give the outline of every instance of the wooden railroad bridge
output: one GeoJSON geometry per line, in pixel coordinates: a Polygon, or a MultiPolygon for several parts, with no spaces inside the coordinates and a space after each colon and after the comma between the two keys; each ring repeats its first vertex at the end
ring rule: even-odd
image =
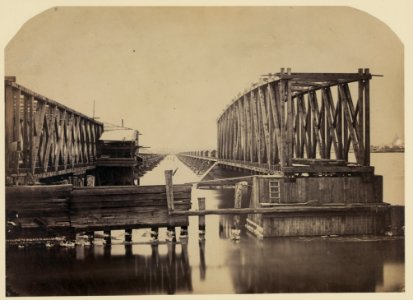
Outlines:
{"type": "Polygon", "coordinates": [[[200,151],[180,153],[181,157],[185,157],[205,160],[232,167],[248,170],[262,174],[345,173],[373,173],[374,169],[370,165],[370,81],[372,77],[368,69],[359,69],[357,73],[292,73],[289,69],[264,76],[259,83],[253,85],[230,104],[217,120],[218,146],[216,151],[200,151]],[[354,154],[354,160],[349,160],[349,153],[354,154]]]}
{"type": "Polygon", "coordinates": [[[44,178],[68,174],[84,173],[95,167],[97,141],[103,130],[103,124],[89,117],[16,83],[15,77],[5,77],[5,149],[6,156],[5,160],[6,178],[8,184],[25,184],[37,181],[44,178]]]}
{"type": "MultiPolygon", "coordinates": [[[[205,174],[197,185],[207,187],[229,183],[236,186],[234,208],[221,210],[206,210],[202,199],[198,211],[190,210],[190,190],[186,186],[182,201],[175,203],[179,209],[174,210],[174,197],[171,193],[172,174],[164,187],[158,187],[156,191],[142,198],[140,190],[147,187],[99,187],[81,190],[70,188],[63,198],[45,199],[51,210],[42,214],[53,218],[48,220],[38,215],[40,207],[33,207],[41,202],[22,200],[27,193],[11,186],[7,191],[7,208],[9,212],[24,211],[26,228],[73,228],[83,230],[168,226],[172,231],[174,226],[186,226],[190,215],[200,215],[200,230],[204,231],[204,214],[248,214],[247,229],[259,237],[342,234],[381,234],[389,227],[389,205],[383,203],[382,188],[382,177],[374,174],[374,169],[370,164],[370,81],[372,77],[368,69],[359,69],[357,73],[295,73],[281,68],[281,72],[267,75],[232,102],[218,119],[218,150],[179,153],[178,157],[185,163],[205,174]],[[201,181],[216,165],[250,171],[251,177],[208,181],[201,181]],[[248,207],[242,207],[242,198],[246,193],[251,196],[248,207]],[[241,192],[247,186],[250,193],[241,192]],[[162,211],[160,218],[152,217],[162,211]]],[[[8,180],[14,183],[27,183],[36,178],[86,171],[96,165],[96,146],[102,130],[102,124],[18,85],[12,79],[6,79],[6,173],[8,180]]],[[[102,158],[99,163],[106,167],[114,160],[102,158]]],[[[130,164],[130,158],[120,161],[130,164]]]]}
{"type": "Polygon", "coordinates": [[[259,237],[302,235],[354,234],[367,234],[384,232],[390,226],[385,212],[393,209],[383,202],[382,187],[382,177],[374,174],[374,168],[370,164],[370,81],[372,77],[368,69],[360,69],[355,73],[292,73],[290,69],[281,69],[279,73],[262,76],[261,80],[237,96],[217,120],[217,150],[190,151],[177,155],[184,163],[203,175],[198,186],[205,187],[247,181],[251,187],[251,197],[248,208],[240,208],[249,213],[246,228],[259,237]],[[254,177],[204,181],[207,174],[218,165],[251,173],[254,177]]]}
{"type": "Polygon", "coordinates": [[[16,77],[5,77],[5,159],[6,185],[21,185],[39,183],[54,183],[65,180],[76,185],[82,185],[86,183],[86,175],[97,176],[97,183],[105,184],[105,174],[102,174],[103,167],[111,167],[113,172],[118,174],[119,182],[126,184],[133,184],[134,168],[136,176],[144,174],[146,170],[153,168],[163,157],[157,154],[145,155],[138,155],[138,132],[134,130],[118,128],[118,132],[125,132],[134,137],[127,140],[122,136],[122,141],[111,138],[108,142],[106,137],[101,135],[112,133],[114,131],[105,131],[103,123],[98,121],[16,83],[16,77]],[[127,174],[130,178],[123,178],[121,174],[127,174]]]}

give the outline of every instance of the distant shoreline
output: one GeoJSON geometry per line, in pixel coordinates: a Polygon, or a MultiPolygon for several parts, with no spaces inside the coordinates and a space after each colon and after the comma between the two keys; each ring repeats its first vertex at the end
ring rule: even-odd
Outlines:
{"type": "Polygon", "coordinates": [[[405,152],[404,149],[396,149],[392,150],[371,150],[371,153],[403,153],[405,152]]]}

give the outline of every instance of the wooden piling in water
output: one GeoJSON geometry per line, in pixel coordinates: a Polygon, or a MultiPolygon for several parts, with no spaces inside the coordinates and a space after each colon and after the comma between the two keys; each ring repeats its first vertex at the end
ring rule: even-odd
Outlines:
{"type": "Polygon", "coordinates": [[[181,226],[180,236],[181,240],[183,238],[187,238],[188,236],[188,226],[181,226]]]}
{"type": "Polygon", "coordinates": [[[125,229],[125,243],[131,243],[132,241],[132,229],[125,229]]]}
{"type": "MultiPolygon", "coordinates": [[[[244,181],[235,184],[234,206],[234,208],[241,208],[242,206],[242,200],[243,196],[245,193],[248,186],[248,183],[244,181]]],[[[235,215],[233,218],[233,223],[231,231],[231,239],[238,240],[240,239],[240,230],[241,224],[240,215],[235,215]]]]}
{"type": "Polygon", "coordinates": [[[200,240],[199,243],[200,262],[200,278],[202,281],[205,280],[206,276],[206,270],[205,253],[205,240],[200,240]]]}
{"type": "Polygon", "coordinates": [[[203,197],[199,197],[198,200],[198,209],[200,213],[199,218],[199,223],[198,227],[199,231],[199,238],[200,240],[204,240],[205,238],[205,229],[206,231],[205,222],[205,215],[201,212],[205,211],[205,198],[203,197]]]}
{"type": "Polygon", "coordinates": [[[151,230],[151,244],[154,245],[158,245],[159,241],[158,239],[159,229],[156,227],[152,227],[151,230]]]}
{"type": "Polygon", "coordinates": [[[106,243],[106,245],[109,245],[107,246],[111,245],[111,231],[109,230],[105,230],[104,233],[104,239],[106,243]]]}

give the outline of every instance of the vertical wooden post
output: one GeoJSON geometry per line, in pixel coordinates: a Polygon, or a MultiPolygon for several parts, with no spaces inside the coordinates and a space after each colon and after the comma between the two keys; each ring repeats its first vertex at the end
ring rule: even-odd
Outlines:
{"type": "Polygon", "coordinates": [[[21,133],[20,114],[20,103],[21,91],[18,89],[14,89],[13,92],[13,96],[15,104],[14,117],[14,137],[13,139],[17,146],[16,150],[14,153],[14,171],[17,175],[19,172],[19,164],[21,148],[21,141],[20,137],[21,133]]]}
{"type": "MultiPolygon", "coordinates": [[[[280,107],[280,120],[281,142],[280,150],[281,154],[281,158],[280,163],[281,167],[288,165],[287,159],[286,142],[286,138],[285,117],[285,90],[284,92],[285,86],[285,79],[282,79],[279,82],[279,86],[278,95],[280,107]]],[[[281,79],[284,73],[284,68],[281,68],[280,73],[281,79]]]]}
{"type": "MultiPolygon", "coordinates": [[[[286,162],[287,166],[291,166],[291,164],[293,153],[293,107],[291,91],[291,83],[290,79],[287,79],[286,83],[287,91],[286,90],[287,98],[287,140],[286,138],[287,153],[286,162]]],[[[287,67],[287,75],[291,75],[291,69],[287,67]]]]}
{"type": "Polygon", "coordinates": [[[87,175],[86,178],[86,186],[90,187],[94,187],[95,185],[95,176],[91,175],[87,175]]]}
{"type": "Polygon", "coordinates": [[[205,253],[205,240],[199,241],[200,260],[200,278],[202,281],[205,280],[206,276],[206,270],[205,253]]]}
{"type": "MultiPolygon", "coordinates": [[[[204,214],[200,214],[199,217],[199,227],[198,225],[199,231],[199,238],[200,240],[204,240],[205,238],[205,229],[206,231],[205,222],[205,216],[204,214]]],[[[205,198],[203,197],[199,197],[198,200],[198,208],[200,212],[204,211],[205,209],[205,198]]]]}
{"type": "Polygon", "coordinates": [[[173,171],[172,170],[165,170],[165,173],[166,189],[167,203],[169,216],[171,214],[174,209],[173,187],[172,179],[173,173],[173,171]]]}
{"type": "Polygon", "coordinates": [[[151,230],[151,244],[154,245],[158,245],[158,237],[159,229],[156,227],[152,227],[151,230]]]}
{"type": "Polygon", "coordinates": [[[180,239],[184,239],[188,238],[188,226],[181,226],[180,235],[180,239]]]}
{"type": "MultiPolygon", "coordinates": [[[[235,184],[234,207],[235,208],[241,208],[242,206],[242,200],[243,196],[245,193],[248,186],[248,184],[246,181],[242,181],[235,184]]],[[[233,219],[233,223],[231,231],[231,239],[235,240],[239,240],[240,238],[240,231],[241,233],[240,227],[241,223],[240,216],[238,215],[234,215],[233,219]]]]}
{"type": "MultiPolygon", "coordinates": [[[[364,81],[359,79],[358,84],[358,98],[357,102],[358,112],[358,121],[357,132],[359,141],[362,146],[365,147],[364,132],[364,93],[363,95],[364,89],[364,81]]],[[[358,73],[361,77],[363,74],[363,69],[359,68],[358,73]]],[[[364,154],[363,152],[363,166],[365,163],[365,158],[366,150],[364,154]]]]}
{"type": "Polygon", "coordinates": [[[345,112],[345,108],[347,104],[345,99],[345,95],[342,94],[342,89],[341,85],[342,84],[338,85],[339,93],[340,98],[341,98],[342,118],[343,122],[344,140],[344,151],[343,156],[346,161],[348,161],[348,154],[350,146],[349,134],[349,130],[348,126],[347,119],[345,112]]]}
{"type": "MultiPolygon", "coordinates": [[[[365,160],[364,165],[369,166],[370,166],[370,94],[369,79],[365,79],[365,90],[364,88],[365,95],[365,160]]],[[[370,73],[369,69],[368,68],[364,69],[364,75],[369,75],[370,73]]]]}
{"type": "Polygon", "coordinates": [[[109,230],[105,230],[104,233],[104,239],[106,243],[106,245],[109,245],[107,246],[111,245],[111,231],[109,230]]]}
{"type": "Polygon", "coordinates": [[[94,238],[94,232],[92,231],[87,231],[89,232],[85,232],[85,234],[87,237],[88,241],[93,242],[94,238]]]}
{"type": "Polygon", "coordinates": [[[125,229],[125,244],[130,244],[132,241],[132,229],[128,228],[130,229],[125,229]]]}
{"type": "Polygon", "coordinates": [[[34,158],[35,148],[34,128],[35,126],[34,111],[34,96],[30,96],[29,103],[29,154],[30,172],[33,176],[35,172],[34,158]]]}
{"type": "Polygon", "coordinates": [[[29,150],[29,146],[30,148],[29,141],[29,109],[30,99],[28,95],[24,94],[23,95],[23,125],[22,123],[23,128],[22,143],[23,143],[22,147],[23,151],[23,168],[26,168],[25,169],[29,167],[29,157],[30,159],[29,150]]]}
{"type": "Polygon", "coordinates": [[[167,235],[166,240],[172,242],[176,242],[176,237],[175,226],[171,225],[170,225],[168,226],[167,227],[167,235]]]}
{"type": "Polygon", "coordinates": [[[6,160],[5,164],[6,174],[10,176],[11,166],[11,162],[13,159],[13,155],[11,145],[13,141],[13,131],[14,107],[13,109],[14,104],[13,91],[11,85],[6,85],[5,88],[5,138],[6,136],[5,144],[5,148],[6,160]]]}
{"type": "Polygon", "coordinates": [[[168,269],[167,278],[168,278],[167,282],[168,284],[167,289],[167,293],[170,294],[174,294],[176,293],[177,283],[177,277],[176,279],[177,274],[176,253],[176,245],[174,244],[169,244],[167,245],[168,251],[168,269]]]}

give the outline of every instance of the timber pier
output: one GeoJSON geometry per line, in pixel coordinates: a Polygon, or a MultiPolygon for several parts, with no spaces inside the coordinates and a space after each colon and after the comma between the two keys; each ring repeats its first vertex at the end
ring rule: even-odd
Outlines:
{"type": "Polygon", "coordinates": [[[101,123],[16,83],[16,79],[10,76],[5,78],[6,130],[6,211],[8,227],[8,239],[65,236],[73,239],[75,234],[103,230],[107,236],[113,229],[125,229],[125,240],[131,241],[132,230],[136,228],[151,228],[153,241],[157,242],[158,227],[166,227],[171,241],[175,241],[175,227],[181,227],[181,236],[186,236],[190,215],[199,217],[199,234],[201,241],[206,229],[205,214],[235,214],[231,238],[239,239],[240,215],[247,215],[246,229],[259,238],[293,236],[350,235],[381,235],[390,231],[394,234],[403,234],[404,222],[404,207],[395,207],[383,202],[383,178],[375,173],[370,163],[370,81],[373,76],[368,69],[360,69],[355,73],[292,73],[290,69],[281,69],[278,73],[263,75],[259,82],[237,96],[217,120],[217,149],[181,152],[176,156],[200,176],[200,181],[177,185],[172,184],[173,171],[165,170],[165,185],[151,186],[140,186],[139,178],[163,159],[164,155],[140,152],[139,131],[126,128],[108,129],[101,123]],[[234,189],[234,203],[233,208],[205,209],[206,198],[192,199],[192,184],[202,189],[226,186],[234,189]],[[217,168],[225,168],[241,172],[249,176],[206,180],[206,176],[217,168]],[[198,201],[198,210],[192,209],[192,203],[198,201]]]}

